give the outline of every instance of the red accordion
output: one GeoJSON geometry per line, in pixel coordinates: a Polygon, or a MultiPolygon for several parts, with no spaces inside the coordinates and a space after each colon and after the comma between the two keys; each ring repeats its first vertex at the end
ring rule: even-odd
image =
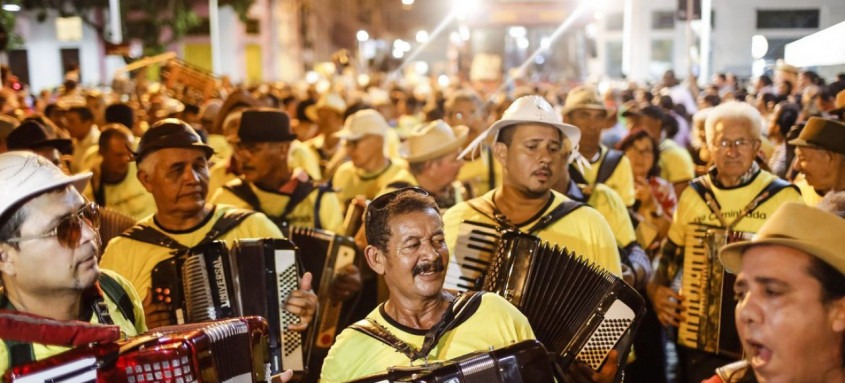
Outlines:
{"type": "Polygon", "coordinates": [[[161,382],[185,383],[198,382],[261,382],[270,381],[270,370],[268,348],[269,326],[263,318],[254,316],[159,328],[152,332],[120,342],[88,345],[39,361],[9,369],[2,379],[6,382],[26,383],[31,382],[113,382],[136,383],[161,382]]]}

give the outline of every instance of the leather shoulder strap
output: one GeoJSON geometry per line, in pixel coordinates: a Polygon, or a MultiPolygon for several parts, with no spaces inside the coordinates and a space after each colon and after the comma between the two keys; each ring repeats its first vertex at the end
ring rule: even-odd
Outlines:
{"type": "Polygon", "coordinates": [[[247,218],[255,213],[255,211],[235,208],[225,212],[221,218],[217,220],[203,239],[195,247],[204,245],[216,240],[236,227],[247,218]]]}
{"type": "Polygon", "coordinates": [[[138,224],[125,231],[120,236],[128,238],[149,244],[166,248],[178,251],[185,251],[189,249],[187,247],[177,242],[170,237],[158,230],[150,226],[138,224]]]}
{"type": "Polygon", "coordinates": [[[134,326],[136,325],[136,319],[134,310],[134,306],[129,295],[121,285],[112,277],[105,273],[100,273],[99,282],[100,286],[105,294],[113,301],[116,303],[118,309],[125,318],[134,326]]]}
{"type": "Polygon", "coordinates": [[[533,234],[544,229],[550,225],[558,221],[574,211],[586,205],[584,203],[572,200],[567,200],[562,203],[553,209],[550,213],[546,215],[526,232],[530,234],[533,234]]]}
{"type": "Polygon", "coordinates": [[[597,176],[595,183],[605,183],[610,177],[616,169],[621,161],[623,157],[624,153],[618,150],[612,149],[608,149],[604,159],[598,169],[597,176]]]}
{"type": "Polygon", "coordinates": [[[222,187],[226,190],[230,192],[251,206],[254,211],[261,211],[261,205],[257,196],[248,183],[245,182],[241,179],[236,179],[235,181],[227,183],[222,187]]]}

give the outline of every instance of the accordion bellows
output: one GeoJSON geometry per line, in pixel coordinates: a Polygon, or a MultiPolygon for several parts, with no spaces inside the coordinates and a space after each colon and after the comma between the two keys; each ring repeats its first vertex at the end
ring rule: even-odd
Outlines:
{"type": "Polygon", "coordinates": [[[491,263],[483,280],[482,289],[502,296],[522,311],[529,321],[537,338],[551,351],[559,355],[558,363],[564,368],[573,362],[576,358],[597,371],[602,365],[608,353],[621,341],[625,352],[629,351],[632,335],[645,311],[644,300],[634,288],[597,265],[566,250],[543,242],[535,236],[507,230],[501,236],[492,255],[491,263]]]}

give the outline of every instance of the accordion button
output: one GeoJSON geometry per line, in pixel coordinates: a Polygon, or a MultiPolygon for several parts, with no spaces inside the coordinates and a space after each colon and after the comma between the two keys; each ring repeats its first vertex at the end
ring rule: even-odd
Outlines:
{"type": "Polygon", "coordinates": [[[163,292],[164,292],[165,295],[169,295],[171,294],[171,290],[169,288],[165,288],[163,292]]]}

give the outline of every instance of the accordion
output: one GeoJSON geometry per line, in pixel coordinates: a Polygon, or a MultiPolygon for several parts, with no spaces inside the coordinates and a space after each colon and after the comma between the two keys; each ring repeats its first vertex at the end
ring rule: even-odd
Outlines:
{"type": "Polygon", "coordinates": [[[451,255],[444,283],[444,288],[460,291],[475,290],[480,290],[482,277],[486,273],[495,249],[500,237],[500,233],[496,226],[472,221],[463,221],[459,226],[457,241],[455,248],[451,255]]]}
{"type": "Polygon", "coordinates": [[[541,343],[535,341],[524,341],[510,346],[487,352],[476,352],[445,362],[423,367],[393,367],[386,372],[354,380],[349,383],[378,383],[407,382],[428,383],[443,382],[456,383],[460,382],[469,383],[520,383],[553,382],[555,377],[548,353],[541,343]]]}
{"type": "Polygon", "coordinates": [[[323,349],[329,349],[334,341],[343,306],[343,302],[333,300],[330,296],[330,288],[332,280],[342,268],[355,262],[357,250],[354,240],[350,237],[338,235],[332,232],[318,229],[294,227],[289,230],[288,236],[297,246],[301,254],[300,258],[305,269],[313,274],[313,284],[316,288],[319,302],[319,315],[314,319],[317,325],[314,346],[323,349]]]}
{"type": "Polygon", "coordinates": [[[270,329],[268,340],[271,370],[273,374],[289,369],[302,373],[305,369],[306,350],[300,333],[289,330],[288,326],[299,321],[298,317],[284,310],[284,303],[291,292],[297,288],[301,267],[296,246],[291,241],[276,239],[250,239],[236,241],[230,252],[222,241],[216,241],[195,249],[189,254],[162,261],[153,268],[152,275],[153,300],[170,305],[178,324],[200,322],[247,315],[257,315],[267,319],[270,329]]]}
{"type": "Polygon", "coordinates": [[[491,263],[483,280],[483,289],[502,296],[517,307],[528,319],[538,340],[558,356],[557,362],[564,370],[576,359],[598,371],[603,365],[609,352],[619,345],[624,352],[620,356],[620,360],[624,360],[633,340],[632,335],[645,312],[644,300],[635,289],[622,280],[594,264],[563,249],[550,245],[531,235],[513,231],[505,231],[496,245],[491,263]]]}
{"type": "Polygon", "coordinates": [[[751,239],[752,233],[734,231],[719,227],[696,224],[689,224],[685,236],[681,293],[686,297],[686,313],[678,328],[678,343],[687,347],[732,358],[740,358],[742,353],[741,345],[735,326],[735,311],[736,301],[733,291],[735,276],[725,271],[718,259],[718,251],[728,243],[751,239]]]}
{"type": "Polygon", "coordinates": [[[71,350],[47,359],[12,368],[4,375],[4,381],[21,383],[38,382],[113,382],[133,383],[154,382],[270,382],[267,348],[268,326],[266,321],[259,317],[243,317],[219,321],[159,328],[150,333],[116,343],[92,344],[71,350]]]}

